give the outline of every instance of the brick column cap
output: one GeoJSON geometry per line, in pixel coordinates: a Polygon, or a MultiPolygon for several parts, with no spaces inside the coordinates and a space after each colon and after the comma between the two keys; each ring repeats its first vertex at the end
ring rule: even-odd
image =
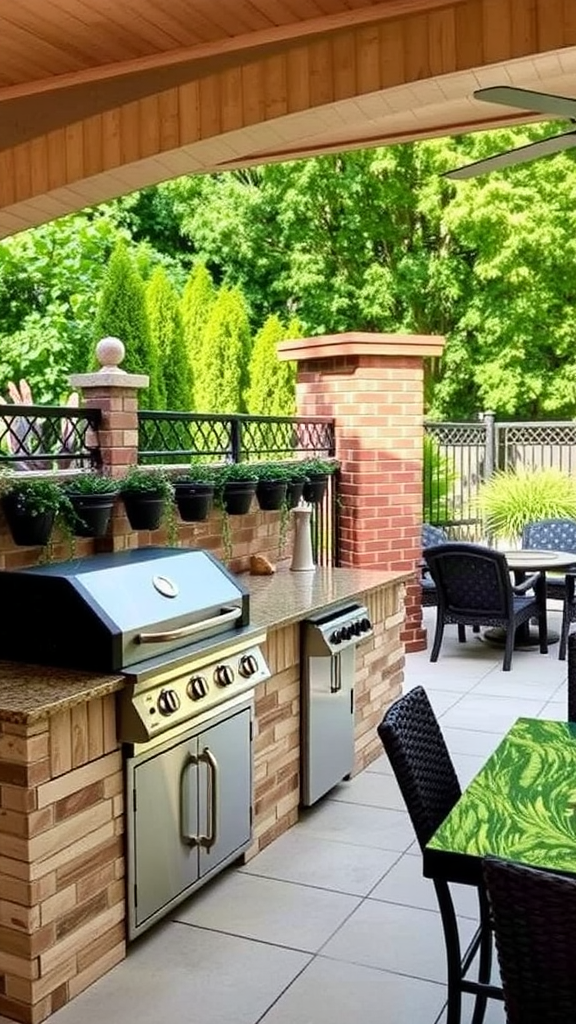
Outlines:
{"type": "Polygon", "coordinates": [[[418,358],[440,356],[443,351],[446,339],[442,336],[405,334],[386,334],[367,332],[347,332],[338,334],[285,340],[276,345],[279,360],[307,361],[345,356],[367,355],[388,357],[393,356],[405,356],[418,358]]]}
{"type": "Polygon", "coordinates": [[[135,390],[149,387],[149,376],[144,374],[131,374],[124,371],[111,368],[107,368],[91,373],[70,375],[68,379],[71,386],[82,390],[108,388],[134,389],[135,390]]]}

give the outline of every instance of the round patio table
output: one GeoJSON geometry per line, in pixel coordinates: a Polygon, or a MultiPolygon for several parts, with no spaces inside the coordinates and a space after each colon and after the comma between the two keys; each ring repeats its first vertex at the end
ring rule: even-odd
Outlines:
{"type": "MultiPolygon", "coordinates": [[[[551,550],[527,549],[507,550],[502,552],[505,556],[510,570],[514,572],[516,583],[521,583],[527,574],[539,571],[544,573],[553,571],[563,573],[571,568],[576,569],[576,556],[574,552],[568,552],[551,550]]],[[[517,631],[515,649],[532,648],[539,645],[538,631],[532,629],[528,626],[521,626],[517,631]]],[[[494,627],[483,634],[484,638],[495,644],[502,645],[505,641],[505,630],[499,627],[494,627]]],[[[547,639],[549,644],[559,642],[559,635],[556,631],[547,629],[547,639]]]]}

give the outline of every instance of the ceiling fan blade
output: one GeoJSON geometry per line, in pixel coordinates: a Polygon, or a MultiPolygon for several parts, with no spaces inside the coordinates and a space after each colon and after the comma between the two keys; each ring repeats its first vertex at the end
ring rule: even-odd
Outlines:
{"type": "Polygon", "coordinates": [[[474,91],[474,99],[501,104],[511,107],[517,107],[523,110],[541,113],[551,118],[556,117],[569,119],[576,118],[576,98],[553,95],[509,86],[494,86],[474,91]]]}
{"type": "Polygon", "coordinates": [[[502,169],[531,161],[537,158],[555,154],[572,147],[576,146],[576,131],[570,131],[533,143],[486,158],[444,173],[442,177],[459,180],[477,176],[492,171],[502,169]]]}

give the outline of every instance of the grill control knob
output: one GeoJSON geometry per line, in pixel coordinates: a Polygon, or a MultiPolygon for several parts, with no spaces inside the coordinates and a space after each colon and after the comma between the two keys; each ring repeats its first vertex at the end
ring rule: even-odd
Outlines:
{"type": "Polygon", "coordinates": [[[347,626],[343,626],[340,632],[341,640],[349,640],[352,635],[351,629],[347,626]]]}
{"type": "Polygon", "coordinates": [[[187,685],[187,693],[190,698],[195,701],[201,699],[207,695],[209,689],[207,680],[202,676],[192,676],[187,685]]]}
{"type": "Polygon", "coordinates": [[[329,637],[329,642],[337,646],[342,640],[341,631],[335,629],[329,637]]]}
{"type": "Polygon", "coordinates": [[[158,697],[157,706],[160,713],[165,716],[169,716],[178,710],[180,706],[180,699],[177,692],[172,689],[167,689],[161,691],[158,697]]]}
{"type": "Polygon", "coordinates": [[[361,627],[362,631],[366,632],[371,630],[372,628],[372,624],[369,618],[367,617],[366,617],[362,619],[361,623],[361,627]]]}
{"type": "Polygon", "coordinates": [[[361,635],[362,629],[360,621],[355,621],[351,627],[354,635],[357,636],[361,635]]]}
{"type": "Polygon", "coordinates": [[[239,673],[246,678],[248,678],[255,674],[258,670],[258,661],[254,655],[245,655],[240,658],[239,665],[239,673]]]}
{"type": "Polygon", "coordinates": [[[232,668],[227,663],[216,667],[214,673],[214,677],[217,684],[221,686],[227,686],[233,683],[234,679],[234,673],[232,668]]]}

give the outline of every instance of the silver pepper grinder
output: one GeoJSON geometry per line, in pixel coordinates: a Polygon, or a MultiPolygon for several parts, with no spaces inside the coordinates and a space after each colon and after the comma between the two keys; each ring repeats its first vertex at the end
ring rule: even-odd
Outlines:
{"type": "Polygon", "coordinates": [[[291,511],[294,517],[295,534],[291,567],[291,571],[312,571],[316,568],[313,557],[311,530],[311,508],[304,506],[298,506],[291,511]]]}

